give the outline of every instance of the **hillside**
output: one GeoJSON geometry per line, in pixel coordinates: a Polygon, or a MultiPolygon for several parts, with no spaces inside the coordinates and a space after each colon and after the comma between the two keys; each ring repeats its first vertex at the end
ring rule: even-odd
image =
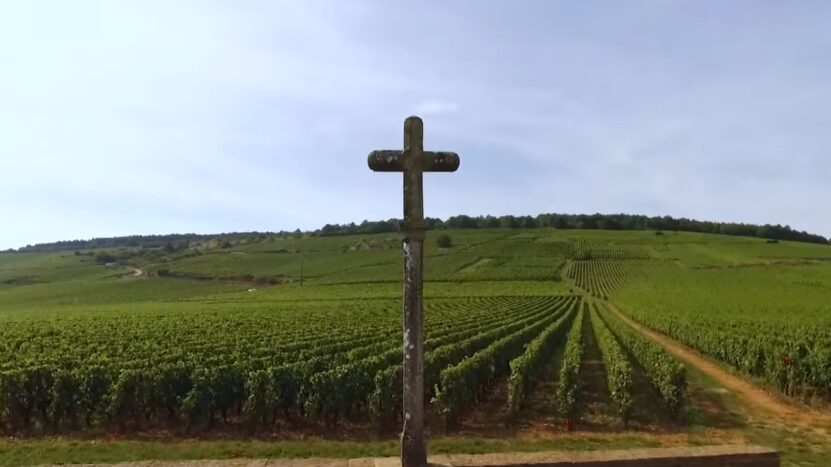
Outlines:
{"type": "MultiPolygon", "coordinates": [[[[425,218],[425,225],[428,230],[463,229],[524,229],[553,228],[563,230],[612,230],[619,231],[662,230],[753,237],[775,240],[786,240],[822,244],[830,244],[831,240],[821,235],[794,229],[787,225],[760,225],[743,223],[706,221],[668,216],[653,216],[622,214],[571,214],[546,213],[533,216],[522,216],[506,215],[497,217],[489,215],[472,216],[466,215],[451,216],[445,220],[438,218],[425,218]]],[[[398,232],[401,220],[396,218],[378,221],[365,220],[358,224],[327,224],[319,229],[307,232],[296,231],[264,232],[236,232],[217,234],[200,234],[136,235],[117,237],[102,237],[85,240],[69,240],[30,245],[6,251],[31,252],[64,251],[94,248],[110,248],[133,247],[174,249],[192,242],[239,242],[253,239],[257,241],[315,236],[362,235],[398,232]]]]}
{"type": "MultiPolygon", "coordinates": [[[[401,252],[398,234],[260,237],[195,241],[179,247],[0,253],[0,429],[8,434],[141,433],[163,429],[175,437],[194,432],[240,434],[252,429],[276,438],[317,436],[365,440],[372,432],[384,439],[394,436],[399,413],[401,252]]],[[[428,233],[425,256],[427,378],[431,433],[524,438],[530,433],[565,436],[566,429],[638,437],[647,432],[669,437],[680,431],[698,443],[755,439],[777,431],[767,426],[749,434],[705,379],[626,322],[629,318],[660,332],[801,408],[803,403],[825,412],[831,397],[831,246],[689,232],[534,229],[451,229],[428,233]],[[453,246],[438,248],[437,234],[449,234],[453,246]]],[[[829,441],[821,436],[811,446],[829,441]]]]}

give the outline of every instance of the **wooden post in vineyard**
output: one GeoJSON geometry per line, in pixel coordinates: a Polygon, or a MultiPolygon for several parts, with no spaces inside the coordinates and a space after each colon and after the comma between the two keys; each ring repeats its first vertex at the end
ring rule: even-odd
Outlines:
{"type": "Polygon", "coordinates": [[[404,121],[404,150],[375,150],[368,156],[368,165],[373,171],[386,172],[403,172],[403,199],[404,203],[403,238],[404,265],[403,346],[403,424],[401,443],[401,459],[403,467],[421,467],[426,465],[426,451],[424,435],[423,331],[423,289],[423,244],[425,237],[423,198],[423,172],[452,172],[458,169],[460,161],[456,152],[424,152],[423,147],[423,122],[419,117],[411,116],[404,121]]]}

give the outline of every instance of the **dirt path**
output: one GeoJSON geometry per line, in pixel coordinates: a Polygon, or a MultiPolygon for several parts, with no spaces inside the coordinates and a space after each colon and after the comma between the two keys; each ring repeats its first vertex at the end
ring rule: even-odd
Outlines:
{"type": "Polygon", "coordinates": [[[665,349],[685,363],[696,368],[739,396],[754,407],[776,416],[789,424],[798,423],[805,426],[813,426],[831,423],[831,414],[816,411],[809,408],[785,401],[769,393],[746,380],[727,371],[700,354],[662,334],[638,323],[627,316],[617,308],[614,304],[608,303],[609,310],[638,331],[662,345],[665,349]]]}
{"type": "Polygon", "coordinates": [[[477,261],[462,268],[457,272],[461,273],[469,273],[474,271],[480,267],[492,262],[493,258],[489,258],[485,257],[486,258],[479,258],[477,261]]]}

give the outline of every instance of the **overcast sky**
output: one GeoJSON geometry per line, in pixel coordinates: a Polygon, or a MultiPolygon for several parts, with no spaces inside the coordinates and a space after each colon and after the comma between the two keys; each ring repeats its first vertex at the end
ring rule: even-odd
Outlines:
{"type": "Polygon", "coordinates": [[[458,151],[462,162],[458,173],[425,175],[426,215],[444,217],[455,214],[624,213],[683,216],[710,220],[779,223],[831,237],[831,2],[737,1],[354,1],[53,1],[2,0],[0,10],[0,249],[63,239],[154,233],[313,229],[326,224],[401,216],[401,182],[399,174],[372,173],[365,164],[369,151],[401,147],[403,118],[416,113],[425,119],[425,149],[458,151]]]}

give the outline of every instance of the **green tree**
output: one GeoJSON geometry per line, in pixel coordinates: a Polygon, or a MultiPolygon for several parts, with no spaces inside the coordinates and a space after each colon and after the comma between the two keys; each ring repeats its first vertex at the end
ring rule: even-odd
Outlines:
{"type": "Polygon", "coordinates": [[[448,248],[452,246],[452,241],[451,237],[447,234],[442,234],[437,237],[437,245],[441,248],[448,248]]]}
{"type": "Polygon", "coordinates": [[[100,251],[95,255],[95,259],[97,263],[102,264],[113,263],[117,261],[117,258],[112,254],[108,252],[104,251],[100,251]]]}

